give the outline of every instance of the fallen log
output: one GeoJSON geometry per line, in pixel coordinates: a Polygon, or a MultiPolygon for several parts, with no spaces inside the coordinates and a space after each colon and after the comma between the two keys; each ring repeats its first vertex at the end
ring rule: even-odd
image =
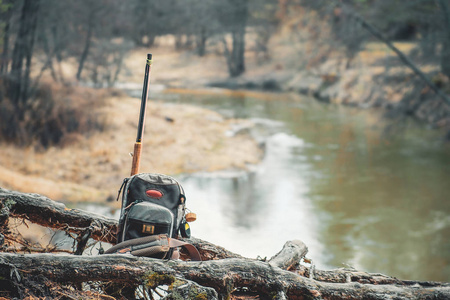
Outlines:
{"type": "Polygon", "coordinates": [[[284,246],[281,251],[269,260],[269,263],[273,266],[281,268],[281,269],[290,270],[297,266],[301,260],[307,254],[308,250],[307,246],[301,241],[297,240],[293,241],[288,241],[284,246]]]}
{"type": "Polygon", "coordinates": [[[27,276],[42,276],[53,281],[65,283],[79,283],[91,281],[104,281],[127,284],[144,285],[154,284],[155,278],[173,283],[179,278],[190,280],[202,286],[214,288],[222,298],[226,299],[233,291],[246,289],[263,297],[272,297],[278,295],[283,295],[289,299],[441,299],[450,298],[450,286],[446,285],[430,287],[425,287],[418,284],[413,286],[395,285],[378,285],[354,283],[333,283],[316,281],[273,266],[269,263],[251,259],[239,258],[206,261],[202,262],[166,261],[150,258],[136,257],[125,255],[78,256],[68,255],[33,254],[24,255],[5,253],[0,253],[0,277],[21,280],[27,276]]]}
{"type": "MultiPolygon", "coordinates": [[[[77,234],[81,236],[90,229],[90,238],[99,241],[115,244],[118,221],[101,215],[77,209],[68,209],[63,203],[57,202],[39,194],[23,193],[8,190],[0,188],[0,201],[3,213],[3,217],[0,221],[9,217],[18,218],[22,218],[45,227],[77,234]]],[[[221,247],[200,239],[192,238],[187,240],[199,249],[203,261],[207,260],[237,257],[242,257],[239,255],[231,252],[221,247]]]]}
{"type": "MultiPolygon", "coordinates": [[[[138,286],[154,291],[161,286],[166,286],[166,299],[184,298],[196,295],[205,299],[391,299],[441,299],[450,298],[450,284],[433,282],[406,281],[379,274],[371,274],[354,270],[341,269],[328,271],[316,270],[301,263],[309,249],[299,240],[287,242],[281,251],[267,261],[244,258],[221,247],[196,238],[192,238],[188,240],[199,249],[203,262],[190,262],[178,260],[168,261],[124,255],[98,255],[94,256],[59,254],[22,254],[0,253],[0,298],[4,295],[23,298],[28,295],[43,297],[87,297],[108,298],[106,285],[129,287],[132,292],[126,295],[134,295],[134,288],[138,286]],[[99,284],[96,289],[86,288],[94,282],[99,284]]],[[[52,228],[77,233],[80,237],[91,231],[91,237],[99,241],[114,243],[114,233],[117,227],[117,221],[109,218],[75,209],[68,209],[62,204],[37,194],[27,194],[0,189],[0,227],[3,234],[7,229],[9,217],[22,218],[52,228]]]]}
{"type": "Polygon", "coordinates": [[[439,282],[428,281],[403,280],[378,273],[370,273],[352,269],[343,268],[332,270],[319,270],[307,267],[299,264],[296,268],[291,270],[301,276],[311,278],[318,281],[337,283],[342,283],[357,282],[363,284],[386,285],[392,284],[395,285],[407,285],[411,286],[418,285],[426,287],[441,286],[448,286],[448,284],[439,282]]]}
{"type": "Polygon", "coordinates": [[[69,209],[62,203],[57,202],[39,194],[21,193],[0,188],[0,199],[4,213],[12,217],[25,219],[37,224],[53,229],[66,231],[78,234],[81,234],[90,228],[90,237],[96,240],[112,243],[116,240],[115,234],[117,231],[117,221],[113,219],[105,217],[101,215],[77,209],[69,209]]]}

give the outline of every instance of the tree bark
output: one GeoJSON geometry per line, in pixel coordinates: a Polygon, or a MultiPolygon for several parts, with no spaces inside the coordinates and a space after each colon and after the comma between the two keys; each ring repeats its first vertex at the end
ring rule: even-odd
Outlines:
{"type": "MultiPolygon", "coordinates": [[[[97,282],[101,288],[106,284],[115,287],[121,287],[122,291],[115,296],[133,295],[136,285],[150,290],[162,285],[168,286],[167,299],[186,298],[195,296],[210,299],[395,299],[439,299],[450,298],[450,284],[446,283],[411,281],[401,280],[383,275],[343,269],[327,271],[317,270],[304,264],[307,247],[300,241],[290,241],[285,244],[282,250],[268,261],[263,261],[245,258],[213,244],[192,237],[189,242],[199,249],[203,262],[191,262],[179,260],[164,260],[126,255],[103,255],[87,256],[39,254],[22,254],[0,253],[0,284],[9,295],[24,297],[29,293],[35,296],[55,297],[63,294],[69,297],[87,297],[81,290],[67,289],[67,285],[81,287],[97,282]]],[[[0,189],[0,228],[4,234],[8,227],[7,217],[23,218],[48,227],[77,233],[80,237],[89,230],[92,238],[114,244],[117,221],[95,214],[75,209],[67,209],[64,205],[37,194],[27,194],[0,189]]],[[[105,288],[96,297],[108,297],[103,292],[109,289],[105,288]]]]}
{"type": "Polygon", "coordinates": [[[313,268],[300,265],[291,270],[301,276],[310,278],[318,281],[336,283],[347,283],[356,282],[362,284],[385,285],[392,285],[413,286],[417,284],[424,287],[443,286],[448,286],[448,284],[443,284],[438,282],[426,281],[403,280],[377,273],[369,273],[352,269],[346,269],[344,268],[332,270],[317,270],[313,268]]]}
{"type": "Polygon", "coordinates": [[[259,295],[264,298],[271,298],[277,295],[284,295],[289,299],[438,299],[444,299],[450,297],[450,284],[444,284],[437,286],[423,286],[417,283],[413,286],[407,285],[385,285],[363,284],[354,282],[338,283],[323,282],[306,278],[294,273],[273,266],[266,262],[242,258],[215,260],[200,262],[166,261],[156,259],[123,255],[82,256],[37,254],[22,255],[6,253],[0,253],[0,275],[5,278],[23,279],[29,276],[42,276],[52,281],[64,283],[79,283],[91,281],[105,281],[126,284],[143,285],[148,284],[155,273],[164,275],[165,280],[172,282],[179,278],[190,280],[202,286],[214,288],[222,298],[228,297],[236,290],[248,290],[259,295]]]}
{"type": "Polygon", "coordinates": [[[4,206],[8,206],[10,217],[23,218],[37,224],[54,229],[67,231],[80,234],[92,226],[91,238],[100,241],[111,243],[115,243],[116,239],[115,235],[117,230],[117,221],[97,214],[75,209],[68,209],[64,204],[56,202],[46,197],[36,194],[28,194],[5,190],[0,188],[0,200],[4,206]]]}
{"type": "Polygon", "coordinates": [[[308,250],[307,246],[303,242],[298,240],[293,240],[295,241],[290,241],[286,243],[281,251],[269,260],[269,264],[275,267],[278,267],[282,269],[288,270],[292,269],[298,265],[302,258],[304,258],[308,250]]]}

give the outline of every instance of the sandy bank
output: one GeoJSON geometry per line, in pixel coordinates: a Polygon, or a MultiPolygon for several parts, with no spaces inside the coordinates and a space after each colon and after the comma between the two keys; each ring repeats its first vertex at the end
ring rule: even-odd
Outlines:
{"type": "MultiPolygon", "coordinates": [[[[56,200],[81,201],[103,201],[107,198],[114,197],[124,177],[128,177],[131,167],[131,158],[129,154],[133,150],[140,105],[139,100],[125,96],[108,97],[98,113],[100,117],[105,117],[106,131],[95,133],[88,137],[77,137],[77,140],[64,147],[53,147],[45,151],[36,151],[33,147],[19,148],[12,145],[3,144],[0,149],[0,186],[20,191],[44,194],[56,200]]],[[[154,99],[148,107],[140,172],[155,172],[174,175],[179,173],[209,171],[237,168],[245,169],[248,164],[255,164],[259,162],[263,152],[250,136],[243,134],[233,135],[233,126],[248,121],[227,119],[217,113],[194,106],[165,104],[154,99]]]]}

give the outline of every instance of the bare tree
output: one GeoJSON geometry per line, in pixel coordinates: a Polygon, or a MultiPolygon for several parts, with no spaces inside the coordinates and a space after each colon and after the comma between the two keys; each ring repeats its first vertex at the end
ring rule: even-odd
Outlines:
{"type": "Polygon", "coordinates": [[[445,74],[450,78],[450,10],[449,6],[448,1],[442,0],[437,0],[438,3],[441,9],[441,13],[443,21],[442,24],[443,33],[442,44],[441,67],[441,71],[445,74]]]}
{"type": "Polygon", "coordinates": [[[229,74],[232,78],[241,75],[245,70],[245,60],[244,56],[245,48],[245,38],[248,16],[248,0],[228,0],[221,3],[217,8],[220,12],[219,19],[225,31],[231,33],[231,46],[225,38],[222,39],[223,43],[225,57],[226,57],[229,74]]]}
{"type": "Polygon", "coordinates": [[[9,59],[8,55],[9,53],[10,29],[12,13],[13,8],[13,4],[12,0],[7,0],[5,1],[0,1],[0,16],[3,21],[0,26],[3,26],[3,39],[2,43],[3,45],[2,54],[0,60],[0,75],[5,75],[7,72],[8,63],[9,59]]]}
{"type": "Polygon", "coordinates": [[[33,1],[31,0],[25,0],[23,3],[20,19],[20,24],[19,31],[17,35],[12,56],[12,63],[10,72],[8,78],[8,96],[15,106],[19,115],[19,119],[22,119],[29,90],[31,65],[31,60],[33,55],[36,27],[39,9],[40,0],[33,1]]]}

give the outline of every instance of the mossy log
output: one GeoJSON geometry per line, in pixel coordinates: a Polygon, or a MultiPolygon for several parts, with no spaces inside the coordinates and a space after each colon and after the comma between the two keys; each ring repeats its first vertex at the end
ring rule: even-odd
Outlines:
{"type": "Polygon", "coordinates": [[[267,262],[243,258],[233,258],[200,262],[170,261],[124,255],[79,256],[69,255],[35,254],[22,254],[0,253],[0,276],[19,282],[28,276],[40,276],[56,282],[67,283],[79,283],[93,281],[105,281],[130,285],[143,285],[154,284],[155,279],[162,280],[166,283],[172,283],[179,278],[195,282],[201,286],[213,288],[222,298],[226,298],[235,291],[248,291],[263,298],[284,297],[288,299],[446,299],[450,298],[450,286],[445,284],[432,286],[422,285],[418,283],[411,285],[389,284],[385,285],[363,284],[356,282],[340,283],[326,282],[310,279],[274,266],[267,262]]]}
{"type": "Polygon", "coordinates": [[[9,214],[10,217],[21,218],[25,219],[37,224],[50,228],[80,234],[90,229],[90,237],[96,240],[112,243],[116,241],[117,224],[116,220],[97,214],[77,209],[69,209],[62,203],[54,201],[44,196],[38,194],[22,193],[8,190],[0,188],[0,200],[2,204],[3,215],[9,214]]]}
{"type": "MultiPolygon", "coordinates": [[[[301,263],[307,252],[307,247],[299,240],[287,242],[279,253],[267,261],[246,258],[215,245],[192,237],[189,241],[198,248],[204,261],[196,262],[177,260],[163,260],[125,255],[72,255],[0,253],[0,296],[25,297],[27,293],[42,297],[67,295],[67,298],[92,295],[93,290],[83,291],[83,286],[88,283],[99,282],[116,286],[131,287],[141,286],[152,289],[162,285],[168,286],[164,299],[186,298],[221,299],[443,299],[450,298],[450,284],[433,282],[406,281],[379,274],[371,274],[354,270],[345,269],[326,271],[318,270],[301,263]]],[[[80,235],[91,227],[92,237],[105,242],[114,240],[104,232],[112,234],[117,226],[117,221],[74,209],[69,210],[63,205],[36,194],[25,194],[0,189],[0,196],[3,216],[21,217],[45,226],[62,230],[72,230],[76,227],[80,235]]],[[[102,292],[107,288],[96,290],[95,298],[112,297],[102,292]]]]}

